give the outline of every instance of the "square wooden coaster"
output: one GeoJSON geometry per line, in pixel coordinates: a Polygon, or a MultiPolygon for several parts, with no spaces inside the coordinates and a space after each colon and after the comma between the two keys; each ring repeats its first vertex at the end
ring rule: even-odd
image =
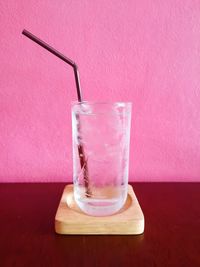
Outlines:
{"type": "Polygon", "coordinates": [[[142,234],[144,231],[144,216],[138,201],[134,192],[131,185],[128,186],[128,194],[126,202],[124,206],[120,211],[113,215],[109,216],[99,217],[95,217],[84,214],[79,208],[76,204],[74,199],[73,192],[73,185],[70,184],[65,187],[59,204],[55,218],[55,229],[56,233],[61,234],[66,234],[70,235],[75,234],[79,234],[94,235],[98,234],[115,235],[133,235],[142,234]]]}

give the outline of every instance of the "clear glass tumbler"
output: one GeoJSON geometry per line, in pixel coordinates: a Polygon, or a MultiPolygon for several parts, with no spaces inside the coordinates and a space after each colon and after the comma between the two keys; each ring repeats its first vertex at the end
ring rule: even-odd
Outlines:
{"type": "Polygon", "coordinates": [[[131,112],[132,104],[123,102],[109,103],[87,102],[74,102],[72,106],[73,154],[73,171],[74,197],[77,204],[84,213],[94,216],[106,216],[117,212],[125,203],[127,196],[129,161],[130,126],[131,122],[131,112]]]}

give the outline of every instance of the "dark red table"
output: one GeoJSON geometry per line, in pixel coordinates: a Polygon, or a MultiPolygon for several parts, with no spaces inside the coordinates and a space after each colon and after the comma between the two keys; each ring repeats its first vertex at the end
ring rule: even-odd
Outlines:
{"type": "Polygon", "coordinates": [[[51,184],[0,184],[0,266],[25,266],[29,267],[34,266],[59,266],[105,267],[108,266],[143,266],[147,267],[154,266],[170,266],[191,267],[200,266],[200,183],[139,183],[133,184],[135,191],[145,215],[146,226],[144,234],[139,236],[61,236],[54,233],[54,217],[65,184],[53,183],[51,184]]]}

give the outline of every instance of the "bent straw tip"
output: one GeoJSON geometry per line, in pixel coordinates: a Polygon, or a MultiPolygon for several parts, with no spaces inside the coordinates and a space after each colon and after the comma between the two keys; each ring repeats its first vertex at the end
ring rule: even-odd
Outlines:
{"type": "Polygon", "coordinates": [[[23,29],[21,33],[23,33],[21,34],[28,36],[26,35],[31,35],[31,34],[28,30],[24,29],[23,29]]]}

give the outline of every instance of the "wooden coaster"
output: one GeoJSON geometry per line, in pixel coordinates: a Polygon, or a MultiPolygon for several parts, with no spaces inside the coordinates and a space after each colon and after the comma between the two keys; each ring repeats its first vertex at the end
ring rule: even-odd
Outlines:
{"type": "Polygon", "coordinates": [[[134,192],[131,185],[128,186],[128,194],[126,202],[124,206],[120,211],[113,215],[109,216],[99,217],[95,217],[84,214],[79,208],[76,204],[74,199],[73,192],[73,185],[67,185],[64,189],[62,197],[59,204],[55,218],[55,229],[56,233],[61,234],[86,234],[91,235],[95,234],[118,235],[131,235],[142,234],[144,231],[144,216],[138,201],[134,192]]]}

